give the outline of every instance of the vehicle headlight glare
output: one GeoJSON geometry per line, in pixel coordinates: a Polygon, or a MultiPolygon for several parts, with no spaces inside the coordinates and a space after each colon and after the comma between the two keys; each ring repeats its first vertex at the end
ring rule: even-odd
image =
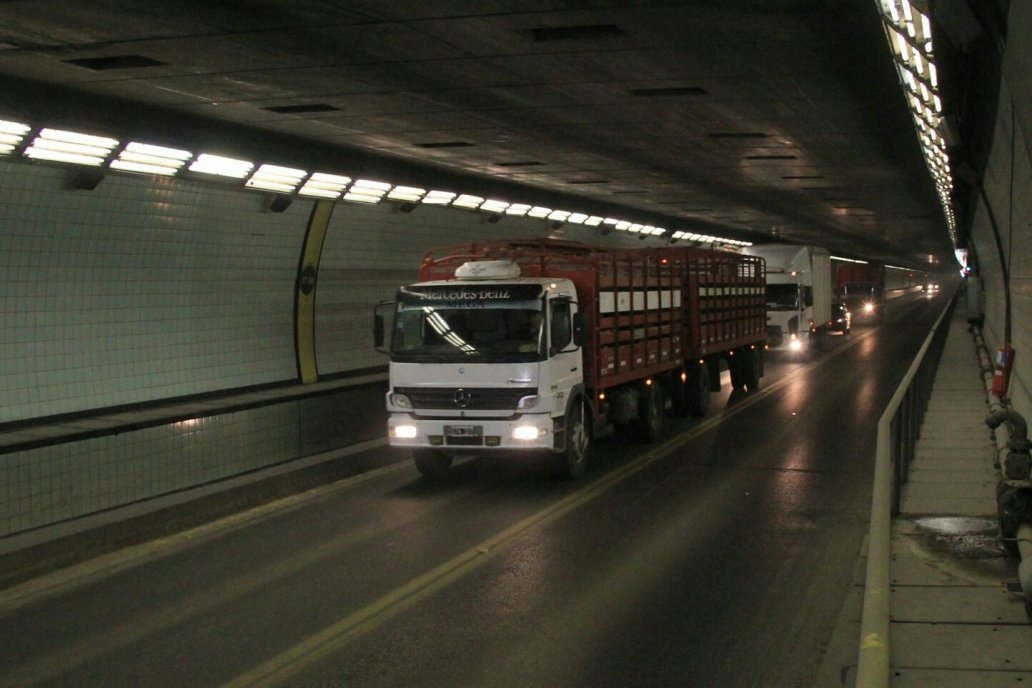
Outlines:
{"type": "Polygon", "coordinates": [[[411,409],[413,406],[411,401],[407,395],[398,393],[392,393],[391,400],[394,406],[401,408],[411,409]]]}
{"type": "Polygon", "coordinates": [[[538,428],[533,426],[517,426],[512,429],[512,438],[515,440],[536,440],[540,436],[540,432],[538,428]]]}
{"type": "Polygon", "coordinates": [[[802,351],[802,342],[797,338],[793,338],[789,345],[790,350],[795,351],[802,351]]]}
{"type": "Polygon", "coordinates": [[[413,439],[417,437],[417,428],[413,425],[399,425],[393,427],[393,437],[400,439],[413,439]]]}

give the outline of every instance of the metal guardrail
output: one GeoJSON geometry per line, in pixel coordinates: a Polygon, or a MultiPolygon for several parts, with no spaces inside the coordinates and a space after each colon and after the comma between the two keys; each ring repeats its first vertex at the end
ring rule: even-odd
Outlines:
{"type": "Polygon", "coordinates": [[[878,426],[866,573],[856,681],[855,688],[886,688],[889,684],[889,656],[891,527],[892,517],[899,513],[901,486],[908,480],[909,466],[913,459],[918,433],[928,404],[935,375],[945,342],[951,315],[958,299],[959,290],[953,296],[937,320],[880,419],[878,426]]]}

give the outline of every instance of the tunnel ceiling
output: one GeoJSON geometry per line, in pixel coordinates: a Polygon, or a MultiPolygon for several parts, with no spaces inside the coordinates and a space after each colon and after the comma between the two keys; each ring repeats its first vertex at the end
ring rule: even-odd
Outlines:
{"type": "MultiPolygon", "coordinates": [[[[585,0],[371,0],[344,2],[329,0],[184,0],[128,4],[114,0],[18,0],[0,3],[0,72],[11,84],[0,104],[0,117],[28,116],[38,125],[104,128],[99,133],[161,137],[151,143],[185,145],[176,137],[206,129],[214,142],[231,140],[217,132],[235,131],[257,141],[299,141],[347,174],[353,163],[375,173],[377,165],[417,181],[433,173],[510,193],[510,201],[536,202],[533,194],[557,194],[641,214],[666,227],[759,242],[777,240],[825,245],[835,253],[907,265],[952,260],[952,244],[894,71],[874,0],[748,0],[668,2],[612,2],[585,0]]],[[[284,150],[280,164],[301,164],[284,150]]]]}

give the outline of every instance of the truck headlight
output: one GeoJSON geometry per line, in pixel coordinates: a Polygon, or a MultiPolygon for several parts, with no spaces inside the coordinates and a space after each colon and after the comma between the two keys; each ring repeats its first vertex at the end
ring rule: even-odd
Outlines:
{"type": "Polygon", "coordinates": [[[397,425],[392,428],[391,432],[394,437],[400,439],[413,439],[417,437],[417,428],[413,425],[397,425]]]}
{"type": "Polygon", "coordinates": [[[874,304],[870,302],[866,302],[863,306],[863,309],[865,313],[872,313],[874,310],[874,304]]]}
{"type": "Polygon", "coordinates": [[[391,402],[396,407],[409,409],[413,408],[412,402],[406,394],[394,393],[392,392],[390,396],[391,402]]]}
{"type": "Polygon", "coordinates": [[[797,336],[793,336],[789,344],[790,351],[801,351],[803,347],[802,342],[797,336]]]}
{"type": "Polygon", "coordinates": [[[517,426],[512,429],[512,438],[515,440],[535,440],[539,438],[541,434],[539,428],[532,426],[517,426]]]}

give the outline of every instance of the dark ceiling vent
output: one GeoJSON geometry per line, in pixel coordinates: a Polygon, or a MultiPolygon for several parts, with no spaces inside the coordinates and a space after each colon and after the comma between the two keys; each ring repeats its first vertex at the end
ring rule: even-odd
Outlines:
{"type": "Polygon", "coordinates": [[[709,134],[709,138],[720,139],[760,139],[768,137],[765,133],[759,132],[714,132],[709,134]]]}
{"type": "Polygon", "coordinates": [[[511,161],[509,162],[500,162],[494,163],[494,166],[501,167],[526,167],[543,165],[544,163],[537,161],[511,161]]]}
{"type": "Polygon", "coordinates": [[[532,29],[531,34],[535,42],[545,42],[571,40],[594,40],[624,36],[627,34],[614,24],[598,24],[596,25],[584,25],[553,27],[544,27],[532,29]]]}
{"type": "Polygon", "coordinates": [[[768,154],[770,155],[751,155],[745,156],[745,160],[761,160],[765,161],[770,160],[774,161],[781,160],[796,160],[798,156],[794,155],[768,154]]]}
{"type": "Polygon", "coordinates": [[[434,142],[416,143],[415,146],[427,149],[450,148],[468,147],[473,145],[472,143],[461,141],[453,141],[449,142],[434,142]]]}
{"type": "Polygon", "coordinates": [[[95,71],[100,71],[154,67],[167,65],[166,63],[139,55],[120,55],[104,57],[70,59],[63,62],[95,71]]]}
{"type": "Polygon", "coordinates": [[[595,185],[610,184],[612,181],[605,179],[586,179],[582,180],[567,180],[566,184],[577,185],[595,185]]]}
{"type": "Polygon", "coordinates": [[[691,96],[708,95],[708,91],[700,87],[667,87],[659,88],[635,89],[631,91],[632,95],[636,97],[678,97],[691,96]]]}
{"type": "Polygon", "coordinates": [[[787,175],[782,177],[782,179],[787,180],[813,180],[822,179],[826,178],[822,175],[787,175]]]}
{"type": "Polygon", "coordinates": [[[283,114],[304,114],[339,111],[339,108],[323,103],[304,104],[265,107],[265,110],[276,113],[283,114]]]}

